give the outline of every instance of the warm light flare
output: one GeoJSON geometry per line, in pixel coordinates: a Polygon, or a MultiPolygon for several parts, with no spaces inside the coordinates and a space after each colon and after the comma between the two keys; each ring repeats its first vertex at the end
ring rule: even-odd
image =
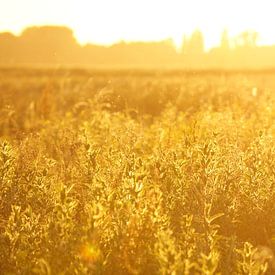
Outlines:
{"type": "Polygon", "coordinates": [[[168,38],[172,38],[177,46],[181,46],[183,34],[189,34],[195,29],[200,29],[204,32],[206,49],[219,44],[221,31],[228,29],[230,36],[234,37],[241,32],[248,29],[259,32],[259,44],[275,44],[274,28],[275,18],[273,14],[273,0],[251,1],[246,0],[240,1],[211,0],[205,1],[198,0],[190,1],[175,0],[149,1],[144,0],[134,1],[118,0],[114,1],[106,0],[97,1],[79,0],[62,0],[56,1],[50,0],[46,1],[28,0],[24,1],[16,0],[11,0],[1,4],[0,15],[0,31],[6,30],[18,33],[28,25],[66,25],[73,29],[78,40],[83,44],[89,42],[101,44],[111,44],[120,40],[131,41],[141,40],[145,41],[160,40],[168,38]]]}
{"type": "Polygon", "coordinates": [[[93,264],[99,260],[101,256],[101,252],[100,249],[93,245],[88,243],[86,243],[86,244],[82,246],[80,253],[80,258],[85,261],[91,264],[93,264]]]}

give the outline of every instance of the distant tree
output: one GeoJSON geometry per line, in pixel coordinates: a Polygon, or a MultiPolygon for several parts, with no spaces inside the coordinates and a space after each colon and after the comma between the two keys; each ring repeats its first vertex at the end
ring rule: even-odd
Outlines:
{"type": "Polygon", "coordinates": [[[137,42],[125,43],[125,42],[112,45],[109,49],[109,60],[113,60],[114,63],[122,62],[126,64],[130,65],[134,63],[141,65],[147,65],[145,64],[154,65],[158,65],[162,63],[170,63],[177,59],[177,54],[174,47],[172,39],[165,39],[167,40],[152,42],[137,42]]]}
{"type": "Polygon", "coordinates": [[[43,26],[41,27],[30,27],[23,31],[22,35],[22,39],[26,39],[35,41],[35,40],[39,42],[50,43],[57,45],[58,44],[74,45],[76,42],[75,38],[74,38],[72,30],[66,27],[58,26],[43,26]]]}
{"type": "Polygon", "coordinates": [[[229,39],[228,32],[227,30],[224,30],[221,35],[220,46],[220,48],[224,51],[226,51],[230,49],[230,43],[229,39]]]}
{"type": "Polygon", "coordinates": [[[20,40],[22,47],[25,51],[25,54],[28,59],[35,62],[60,62],[64,60],[69,60],[71,56],[73,56],[78,47],[76,39],[74,38],[72,30],[66,27],[52,26],[44,26],[42,27],[31,27],[26,29],[22,34],[20,40]]]}
{"type": "Polygon", "coordinates": [[[202,32],[199,30],[195,30],[190,37],[191,38],[187,38],[185,35],[183,39],[182,50],[183,53],[189,55],[199,55],[204,53],[204,40],[202,32]]]}
{"type": "Polygon", "coordinates": [[[184,34],[181,48],[181,52],[184,54],[188,53],[189,41],[188,37],[185,35],[184,34]]]}
{"type": "Polygon", "coordinates": [[[254,31],[247,31],[243,32],[236,38],[235,43],[235,47],[246,47],[252,48],[257,46],[257,41],[259,37],[258,33],[254,31]]]}
{"type": "Polygon", "coordinates": [[[17,43],[16,45],[17,39],[17,37],[10,33],[6,32],[7,33],[0,33],[0,61],[3,62],[7,63],[13,62],[16,54],[17,48],[16,50],[17,43]]]}

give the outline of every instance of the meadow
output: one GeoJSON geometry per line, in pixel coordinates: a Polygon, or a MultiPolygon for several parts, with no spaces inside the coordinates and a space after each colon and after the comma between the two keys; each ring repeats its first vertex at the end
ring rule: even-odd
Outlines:
{"type": "Polygon", "coordinates": [[[0,274],[7,274],[234,274],[275,274],[275,269],[275,157],[274,130],[275,72],[171,71],[56,69],[7,68],[0,70],[0,274]]]}

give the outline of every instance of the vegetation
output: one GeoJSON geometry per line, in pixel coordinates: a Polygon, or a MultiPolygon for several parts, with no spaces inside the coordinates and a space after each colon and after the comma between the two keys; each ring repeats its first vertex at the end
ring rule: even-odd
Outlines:
{"type": "Polygon", "coordinates": [[[122,41],[109,46],[98,45],[92,44],[80,45],[74,36],[73,31],[67,27],[55,26],[41,26],[39,27],[30,27],[26,29],[18,37],[10,33],[0,33],[0,66],[7,66],[11,67],[18,66],[57,66],[87,66],[97,68],[164,68],[207,69],[211,68],[226,69],[247,69],[274,68],[275,52],[275,45],[263,46],[257,45],[258,34],[253,31],[247,31],[243,32],[234,38],[230,38],[226,30],[221,35],[220,45],[207,50],[205,49],[203,33],[199,30],[195,30],[190,37],[185,35],[180,48],[176,50],[173,40],[169,38],[161,41],[147,42],[138,41],[134,42],[126,42],[122,41]]]}
{"type": "Polygon", "coordinates": [[[180,72],[150,72],[134,71],[93,72],[78,70],[29,70],[13,69],[0,71],[0,274],[254,274],[274,274],[275,225],[274,120],[274,81],[270,73],[180,72]]]}

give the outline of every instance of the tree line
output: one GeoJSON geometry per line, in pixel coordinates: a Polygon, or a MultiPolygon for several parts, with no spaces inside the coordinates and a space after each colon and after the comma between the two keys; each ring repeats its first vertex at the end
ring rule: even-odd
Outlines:
{"type": "Polygon", "coordinates": [[[80,45],[75,38],[72,30],[66,27],[54,26],[43,26],[41,27],[31,27],[24,30],[20,36],[16,36],[10,33],[0,33],[0,65],[9,66],[21,64],[54,65],[79,65],[111,67],[111,66],[144,67],[170,67],[201,68],[268,68],[275,67],[275,45],[257,47],[258,34],[253,31],[247,31],[242,33],[234,39],[229,39],[228,34],[225,30],[221,36],[220,45],[205,52],[204,39],[201,31],[195,30],[191,36],[184,36],[181,49],[177,51],[171,39],[154,42],[135,42],[127,43],[122,41],[110,46],[105,46],[92,44],[80,45]]]}

